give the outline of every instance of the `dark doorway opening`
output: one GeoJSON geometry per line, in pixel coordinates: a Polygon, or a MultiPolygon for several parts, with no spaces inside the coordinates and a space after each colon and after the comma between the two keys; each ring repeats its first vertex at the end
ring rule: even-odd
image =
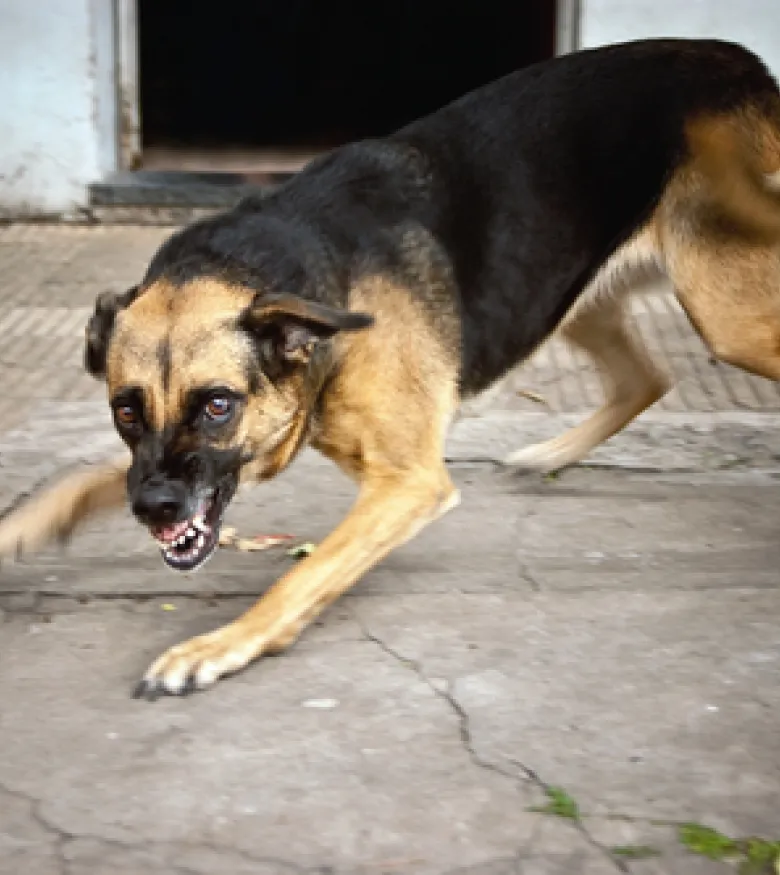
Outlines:
{"type": "Polygon", "coordinates": [[[457,3],[405,0],[386,2],[338,0],[139,0],[140,105],[143,167],[161,169],[261,170],[276,164],[299,164],[313,153],[354,139],[385,134],[470,90],[522,66],[553,56],[556,0],[467,0],[457,3]]]}

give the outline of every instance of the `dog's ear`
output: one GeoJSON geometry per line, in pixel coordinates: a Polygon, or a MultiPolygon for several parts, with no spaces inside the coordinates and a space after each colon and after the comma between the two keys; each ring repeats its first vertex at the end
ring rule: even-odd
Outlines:
{"type": "Polygon", "coordinates": [[[84,357],[85,368],[93,377],[100,378],[105,377],[107,352],[116,317],[118,311],[129,306],[139,294],[140,286],[134,286],[124,293],[118,294],[107,292],[102,293],[96,300],[95,309],[86,327],[86,339],[84,357]]]}
{"type": "Polygon", "coordinates": [[[310,359],[316,345],[342,331],[357,331],[371,326],[375,320],[369,314],[348,311],[293,296],[279,295],[264,295],[257,297],[241,318],[241,326],[255,337],[264,353],[264,358],[274,360],[281,364],[306,364],[310,359]]]}

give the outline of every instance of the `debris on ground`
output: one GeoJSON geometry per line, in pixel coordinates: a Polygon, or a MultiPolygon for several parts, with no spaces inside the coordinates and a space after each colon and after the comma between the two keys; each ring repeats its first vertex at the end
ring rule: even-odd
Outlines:
{"type": "Polygon", "coordinates": [[[554,815],[555,816],[580,821],[580,811],[578,803],[563,788],[552,786],[545,786],[544,791],[549,801],[545,805],[539,806],[532,806],[528,810],[534,812],[554,815]]]}
{"type": "Polygon", "coordinates": [[[225,548],[232,548],[242,552],[261,552],[282,545],[287,544],[295,539],[293,535],[287,534],[263,534],[248,538],[239,537],[236,529],[232,527],[225,527],[220,534],[219,541],[219,546],[225,548]]]}
{"type": "Polygon", "coordinates": [[[531,390],[519,389],[516,393],[517,397],[522,397],[535,403],[541,404],[548,407],[551,407],[550,403],[542,395],[531,390]]]}
{"type": "Polygon", "coordinates": [[[290,548],[287,552],[287,555],[297,559],[302,559],[314,552],[316,545],[310,542],[306,542],[290,548]]]}
{"type": "Polygon", "coordinates": [[[731,838],[710,827],[695,823],[681,824],[678,830],[678,839],[692,853],[714,860],[736,862],[738,875],[780,875],[780,840],[769,840],[753,836],[742,838],[731,838]]]}

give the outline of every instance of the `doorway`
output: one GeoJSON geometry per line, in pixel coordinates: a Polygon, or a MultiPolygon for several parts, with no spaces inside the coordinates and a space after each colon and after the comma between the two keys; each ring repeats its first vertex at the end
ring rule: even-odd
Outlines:
{"type": "Polygon", "coordinates": [[[467,0],[458,4],[434,0],[395,0],[391,3],[348,0],[206,0],[136,0],[138,133],[136,166],[148,170],[230,171],[249,174],[293,172],[318,152],[354,139],[385,134],[470,90],[518,68],[553,56],[556,51],[556,0],[529,0],[508,4],[500,0],[467,0]]]}

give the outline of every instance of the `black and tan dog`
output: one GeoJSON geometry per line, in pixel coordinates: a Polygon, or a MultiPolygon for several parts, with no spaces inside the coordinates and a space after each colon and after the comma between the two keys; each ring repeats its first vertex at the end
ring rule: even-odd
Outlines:
{"type": "Polygon", "coordinates": [[[717,41],[643,41],[583,52],[533,66],[493,83],[385,139],[351,144],[317,160],[279,191],[188,227],[163,244],[137,289],[100,299],[87,331],[86,367],[106,380],[116,427],[132,452],[132,461],[73,476],[0,523],[0,555],[31,549],[70,530],[87,515],[126,501],[160,544],[165,561],[175,569],[195,569],[215,550],[222,514],[241,480],[266,480],[285,468],[305,444],[318,449],[359,482],[359,498],[343,523],[243,616],[223,628],[174,647],[152,664],[138,690],[144,696],[203,688],[260,656],[287,648],[317,615],[379,560],[459,502],[443,461],[443,439],[462,399],[482,391],[523,360],[556,329],[595,358],[604,374],[607,403],[586,422],[555,440],[522,450],[509,461],[542,470],[572,464],[662,396],[668,384],[626,326],[624,295],[649,276],[667,274],[693,323],[719,358],[766,377],[780,378],[780,92],[760,60],[740,47],[717,41]]]}

